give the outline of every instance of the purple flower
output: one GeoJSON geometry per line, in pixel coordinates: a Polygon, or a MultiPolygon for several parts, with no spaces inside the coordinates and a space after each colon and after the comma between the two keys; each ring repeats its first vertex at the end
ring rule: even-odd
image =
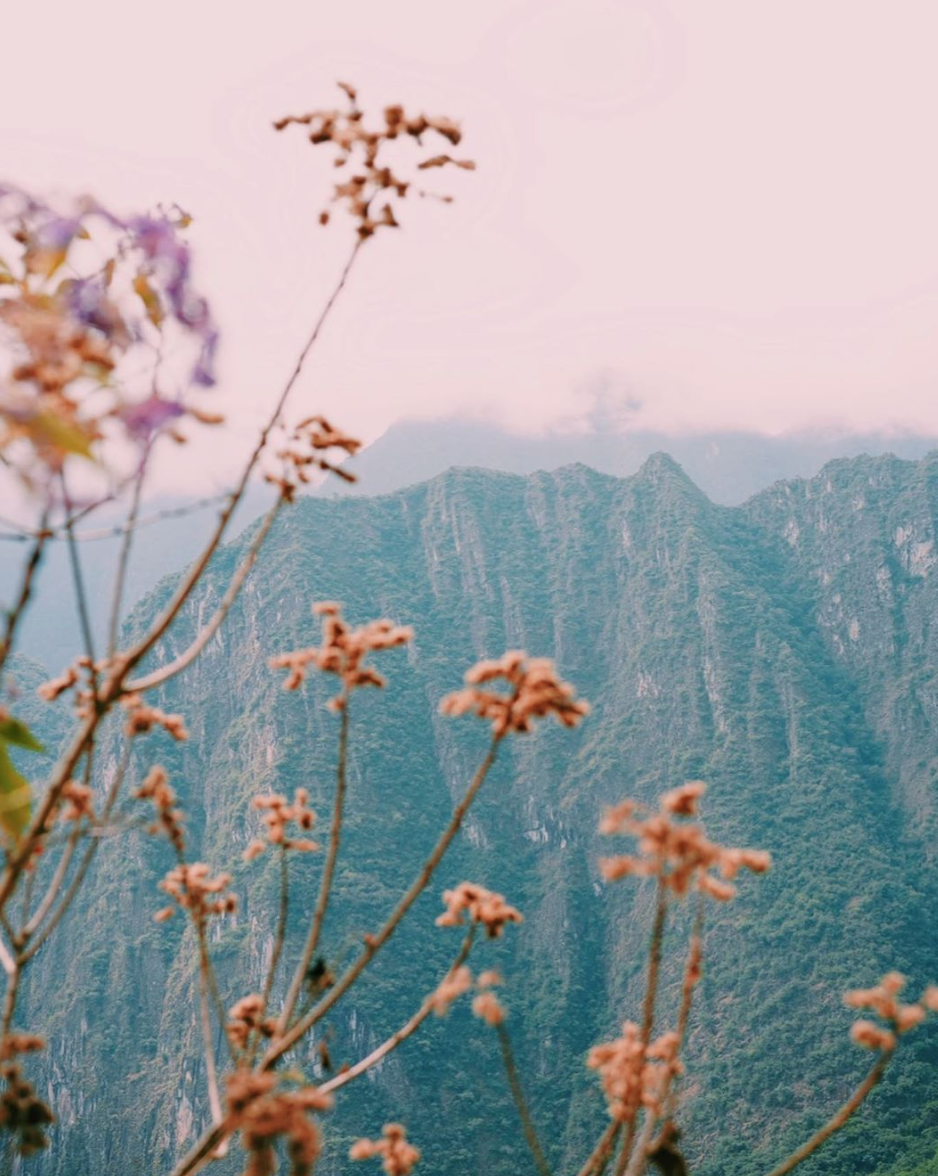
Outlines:
{"type": "Polygon", "coordinates": [[[204,339],[198,360],[192,374],[192,379],[194,383],[202,387],[211,387],[216,384],[215,365],[216,356],[219,339],[219,331],[211,326],[204,339]]]}
{"type": "Polygon", "coordinates": [[[135,438],[144,440],[169,422],[178,418],[184,414],[185,409],[179,402],[165,400],[155,393],[144,401],[124,407],[119,414],[129,433],[135,438]]]}

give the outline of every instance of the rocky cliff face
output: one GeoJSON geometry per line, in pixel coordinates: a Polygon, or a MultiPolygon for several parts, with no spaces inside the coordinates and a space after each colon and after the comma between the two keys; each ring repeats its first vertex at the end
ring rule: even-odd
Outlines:
{"type": "MultiPolygon", "coordinates": [[[[710,781],[705,818],[716,840],[771,849],[776,866],[767,878],[745,882],[735,903],[716,911],[706,937],[706,973],[693,1023],[684,1137],[694,1173],[756,1176],[822,1121],[868,1062],[849,1042],[840,992],[898,966],[918,985],[935,976],[938,941],[933,856],[938,739],[938,652],[932,620],[938,606],[938,457],[911,464],[888,458],[834,462],[813,480],[782,483],[737,509],[714,505],[662,454],[623,480],[577,466],[525,477],[462,469],[382,498],[301,502],[283,518],[226,628],[189,672],[167,688],[161,705],[185,713],[193,738],[180,746],[153,735],[135,750],[137,776],[158,759],[184,797],[196,854],[219,868],[233,863],[242,907],[213,943],[226,1003],[255,988],[271,949],[277,889],[273,860],[242,866],[238,856],[255,831],[248,798],[260,790],[308,786],[326,823],[337,735],[324,682],[287,696],[266,666],[269,655],[315,641],[310,601],[340,599],[353,622],[384,615],[417,628],[413,647],[386,655],[389,689],[356,698],[352,720],[349,817],[337,903],[326,929],[325,956],[339,967],[411,878],[486,747],[481,723],[440,718],[436,704],[474,661],[516,647],[552,657],[595,710],[578,732],[542,731],[507,747],[456,847],[354,999],[342,1003],[327,1030],[332,1056],[352,1061],[398,1026],[449,965],[454,933],[433,927],[441,889],[466,877],[501,891],[525,912],[525,924],[486,953],[503,971],[518,1057],[558,1172],[573,1171],[604,1123],[602,1101],[583,1063],[586,1048],[638,1013],[651,898],[650,888],[598,879],[596,823],[602,805],[629,795],[645,799],[692,776],[710,781]]],[[[193,952],[181,924],[152,925],[166,852],[142,836],[109,843],[69,924],[36,962],[25,1019],[54,1038],[46,1081],[63,1123],[42,1172],[62,1176],[94,1171],[164,1172],[205,1121],[204,1079],[193,1015],[193,952]]],[[[529,1170],[490,1033],[459,1008],[342,1098],[327,1123],[331,1152],[324,1171],[339,1172],[350,1137],[404,1119],[433,1173],[510,1175],[529,1170]]],[[[838,1176],[899,1171],[938,1150],[938,1038],[923,1029],[857,1126],[831,1145],[812,1170],[838,1176]]],[[[222,552],[200,594],[156,654],[163,661],[185,646],[223,590],[243,540],[222,552]]],[[[291,944],[295,949],[313,901],[320,862],[310,858],[297,870],[291,944]]],[[[661,1019],[676,1008],[679,964],[667,966],[661,1019]]],[[[140,608],[147,613],[170,588],[164,583],[140,608]]],[[[667,943],[678,950],[682,913],[667,943]]],[[[296,1061],[316,1072],[311,1048],[296,1061]]]]}

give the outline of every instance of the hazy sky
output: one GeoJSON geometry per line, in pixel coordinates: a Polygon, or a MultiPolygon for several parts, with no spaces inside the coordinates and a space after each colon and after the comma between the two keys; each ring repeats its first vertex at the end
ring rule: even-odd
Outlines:
{"type": "Polygon", "coordinates": [[[707,423],[779,430],[815,420],[938,428],[938,163],[933,145],[938,104],[938,5],[929,0],[345,0],[270,0],[246,6],[213,0],[163,0],[150,6],[121,0],[4,5],[0,113],[3,172],[43,191],[89,190],[123,210],[175,200],[193,212],[199,274],[225,330],[219,400],[240,423],[225,452],[206,448],[204,467],[219,475],[292,365],[292,355],[342,263],[351,229],[342,216],[326,231],[315,220],[333,177],[326,161],[297,135],[274,135],[272,117],[333,102],[333,79],[355,80],[367,106],[396,101],[461,118],[477,173],[439,179],[459,196],[451,208],[425,202],[404,208],[405,231],[374,239],[302,385],[298,408],[326,410],[371,439],[397,418],[473,412],[520,429],[581,427],[598,385],[639,399],[647,423],[689,428],[707,423]]]}

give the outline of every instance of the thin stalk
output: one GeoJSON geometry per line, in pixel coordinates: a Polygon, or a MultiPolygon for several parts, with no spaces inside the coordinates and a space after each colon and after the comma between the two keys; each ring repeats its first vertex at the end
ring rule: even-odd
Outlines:
{"type": "MultiPolygon", "coordinates": [[[[372,1068],[417,1030],[433,1010],[433,993],[423,1003],[415,1014],[400,1028],[365,1057],[333,1078],[320,1085],[319,1090],[324,1094],[342,1087],[372,1068]]],[[[470,955],[476,927],[472,926],[464,939],[461,949],[450,968],[443,982],[452,977],[470,955]]]]}
{"type": "Polygon", "coordinates": [[[532,1116],[525,1097],[515,1061],[509,1035],[503,1024],[499,1023],[496,1027],[503,1064],[522,1127],[525,1138],[537,1168],[541,1176],[552,1176],[551,1169],[544,1154],[532,1116]]]}
{"type": "Polygon", "coordinates": [[[415,879],[378,932],[365,937],[365,946],[356,960],[343,976],[316,1005],[273,1042],[263,1060],[262,1067],[267,1070],[337,1003],[391,936],[410,908],[428,884],[435,870],[460,827],[467,811],[483,783],[496,757],[500,737],[494,737],[484,759],[436,845],[415,879]]]}
{"type": "Polygon", "coordinates": [[[126,683],[125,690],[138,692],[152,688],[165,682],[189,666],[199,655],[223,623],[236,599],[243,584],[255,563],[259,552],[284,501],[283,496],[279,496],[268,511],[254,536],[242,561],[235,573],[216,611],[187,649],[171,662],[155,671],[126,683]]]}
{"type": "Polygon", "coordinates": [[[329,847],[320,883],[318,896],[311,923],[301,956],[293,976],[278,1023],[278,1037],[286,1031],[303,988],[309,968],[318,944],[331,893],[337,859],[339,851],[345,799],[347,788],[347,769],[349,722],[349,698],[347,691],[341,696],[340,725],[337,758],[336,783],[329,847]]]}
{"type": "MultiPolygon", "coordinates": [[[[141,459],[133,485],[132,497],[124,527],[117,570],[115,576],[110,615],[107,648],[107,656],[110,660],[116,651],[126,580],[142,495],[142,490],[149,454],[148,445],[141,459]]],[[[75,541],[74,534],[71,542],[75,541]]]]}
{"type": "Polygon", "coordinates": [[[74,535],[74,522],[72,516],[72,505],[66,486],[64,471],[59,475],[66,512],[65,527],[68,553],[80,627],[85,653],[90,663],[89,674],[94,697],[98,695],[95,645],[81,561],[74,535]]]}
{"type": "MultiPolygon", "coordinates": [[[[657,902],[649,949],[648,972],[644,1000],[641,1039],[643,1051],[647,1050],[654,1026],[655,1004],[657,993],[662,953],[663,937],[667,911],[667,892],[660,877],[657,884],[657,902]]],[[[615,1176],[624,1176],[632,1153],[637,1127],[637,1115],[627,1123],[624,1140],[615,1169],[615,1176]]]]}
{"type": "Polygon", "coordinates": [[[203,921],[200,917],[196,922],[196,931],[199,945],[200,1007],[208,1088],[209,1102],[213,1123],[220,1124],[223,1118],[217,1080],[209,1000],[209,978],[210,968],[203,921]]]}
{"type": "MultiPolygon", "coordinates": [[[[289,906],[289,876],[288,857],[286,848],[282,842],[279,851],[280,875],[279,905],[278,918],[271,958],[262,993],[262,1011],[266,1015],[275,979],[285,940],[289,906]]],[[[253,1063],[260,1039],[259,1034],[249,1048],[248,1063],[253,1063]]]]}
{"type": "Polygon", "coordinates": [[[612,1153],[615,1142],[622,1125],[619,1120],[612,1120],[603,1133],[592,1152],[576,1176],[601,1176],[605,1169],[612,1153]]]}
{"type": "Polygon", "coordinates": [[[13,647],[17,628],[31,598],[35,580],[50,533],[47,529],[48,507],[42,514],[40,525],[23,568],[23,573],[15,602],[7,613],[3,637],[0,643],[0,681],[7,658],[13,647]]]}
{"type": "MultiPolygon", "coordinates": [[[[100,844],[100,839],[92,838],[66,892],[46,924],[23,952],[23,962],[28,962],[39,950],[55,929],[75,898],[100,844]]],[[[132,742],[128,739],[101,811],[101,819],[106,821],[115,804],[129,765],[132,747],[132,742]]],[[[40,906],[46,908],[42,914],[43,919],[51,904],[50,897],[55,900],[55,878],[40,906]]],[[[38,909],[33,921],[35,925],[29,934],[35,934],[41,922],[38,909]]]]}
{"type": "Polygon", "coordinates": [[[865,1100],[881,1079],[893,1054],[894,1048],[883,1051],[864,1080],[838,1111],[804,1144],[770,1172],[767,1176],[784,1176],[819,1149],[827,1139],[841,1129],[865,1100]]]}

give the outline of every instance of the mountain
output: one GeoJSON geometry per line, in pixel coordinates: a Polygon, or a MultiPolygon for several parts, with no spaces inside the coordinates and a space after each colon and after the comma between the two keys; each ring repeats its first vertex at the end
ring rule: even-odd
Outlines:
{"type": "MultiPolygon", "coordinates": [[[[902,458],[919,458],[938,447],[938,438],[911,433],[861,433],[819,428],[775,436],[745,431],[720,431],[678,434],[631,428],[593,414],[585,431],[567,430],[536,436],[516,435],[491,424],[459,419],[395,424],[350,462],[360,478],[352,487],[333,478],[310,492],[318,495],[363,497],[392,492],[430,479],[455,466],[474,466],[512,473],[528,474],[580,462],[596,470],[620,477],[634,474],[648,457],[659,450],[671,453],[700,488],[715,502],[736,506],[778,480],[814,476],[826,462],[839,457],[893,453],[902,458]]],[[[165,494],[149,498],[140,514],[146,521],[137,542],[126,586],[126,603],[133,606],[164,576],[181,570],[193,559],[209,535],[219,508],[213,504],[192,512],[192,502],[183,495],[165,494]]],[[[65,543],[59,540],[49,546],[38,596],[22,628],[25,645],[38,660],[56,670],[78,654],[74,609],[62,605],[71,574],[65,543]]],[[[122,511],[108,507],[78,530],[95,535],[81,544],[93,628],[104,642],[110,605],[110,591],[121,548],[120,534],[100,534],[123,523],[122,511]]],[[[269,487],[254,483],[239,508],[230,532],[232,536],[264,511],[270,499],[269,487]]],[[[9,600],[15,592],[17,560],[0,561],[0,601],[9,600]]]]}
{"type": "Polygon", "coordinates": [[[361,476],[357,487],[328,485],[330,492],[356,495],[385,493],[435,477],[453,466],[474,466],[506,472],[527,474],[577,463],[619,477],[634,475],[652,453],[667,451],[714,502],[736,506],[778,480],[814,476],[826,463],[837,458],[892,453],[904,459],[917,459],[938,448],[938,437],[906,432],[856,432],[834,427],[818,427],[775,435],[739,430],[718,430],[681,433],[630,427],[593,415],[586,429],[557,430],[530,436],[511,433],[492,424],[470,420],[408,421],[395,424],[358,456],[353,466],[361,476]]]}
{"type": "MultiPolygon", "coordinates": [[[[199,662],[161,691],[160,706],[184,714],[193,738],[177,745],[158,733],[135,744],[131,784],[158,760],[183,796],[194,857],[233,871],[243,906],[212,941],[225,1005],[256,988],[271,947],[277,900],[276,863],[267,855],[248,866],[238,856],[255,832],[251,795],[308,786],[325,832],[338,731],[326,681],[286,695],[267,658],[317,640],[310,601],[340,599],[354,623],[382,615],[417,628],[413,645],[380,658],[390,687],[356,696],[351,719],[349,821],[342,852],[338,900],[322,944],[329,965],[340,968],[413,876],[487,746],[479,721],[441,717],[436,704],[474,661],[515,647],[551,657],[595,709],[576,732],[548,729],[510,742],[429,891],[326,1028],[332,1057],[351,1062],[397,1028],[442,975],[456,949],[451,932],[434,926],[442,889],[466,878],[500,891],[525,913],[525,923],[479,953],[478,967],[500,966],[519,1063],[556,1172],[574,1172],[606,1121],[596,1080],[583,1064],[587,1048],[638,1015],[652,898],[648,884],[602,884],[596,866],[601,806],[630,795],[646,801],[687,778],[707,779],[707,832],[719,842],[770,849],[775,867],[765,878],[743,880],[736,902],[714,909],[705,936],[705,973],[692,1023],[682,1126],[694,1176],[760,1176],[830,1115],[863,1074],[870,1058],[849,1042],[841,993],[899,967],[915,992],[937,973],[934,780],[938,774],[938,652],[931,618],[938,616],[938,454],[913,463],[886,456],[834,461],[813,478],[779,483],[736,508],[713,503],[670,456],[652,455],[633,477],[615,478],[580,465],[525,476],[462,468],[381,497],[305,498],[282,516],[232,615],[199,662]]],[[[192,946],[179,920],[152,924],[169,855],[154,839],[131,833],[105,842],[77,906],[29,974],[22,1023],[51,1037],[43,1081],[63,1120],[42,1174],[72,1176],[91,1171],[165,1172],[205,1122],[204,1071],[197,1040],[192,946]]],[[[330,1147],[322,1172],[339,1173],[350,1138],[400,1118],[438,1176],[530,1172],[491,1032],[458,1007],[341,1098],[325,1122],[330,1147]]],[[[893,1071],[862,1113],[803,1170],[826,1176],[899,1176],[938,1157],[938,1032],[926,1025],[902,1046],[893,1071]]],[[[251,529],[217,556],[207,581],[153,656],[160,663],[184,648],[222,592],[251,529]]],[[[297,870],[288,960],[297,951],[322,862],[313,854],[297,870]]],[[[681,909],[667,936],[661,1018],[673,1019],[680,979],[681,909]]],[[[131,634],[172,590],[169,577],[137,606],[131,634]]],[[[104,752],[104,776],[114,768],[117,742],[104,752]]],[[[311,1046],[296,1060],[316,1072],[311,1046]]]]}

